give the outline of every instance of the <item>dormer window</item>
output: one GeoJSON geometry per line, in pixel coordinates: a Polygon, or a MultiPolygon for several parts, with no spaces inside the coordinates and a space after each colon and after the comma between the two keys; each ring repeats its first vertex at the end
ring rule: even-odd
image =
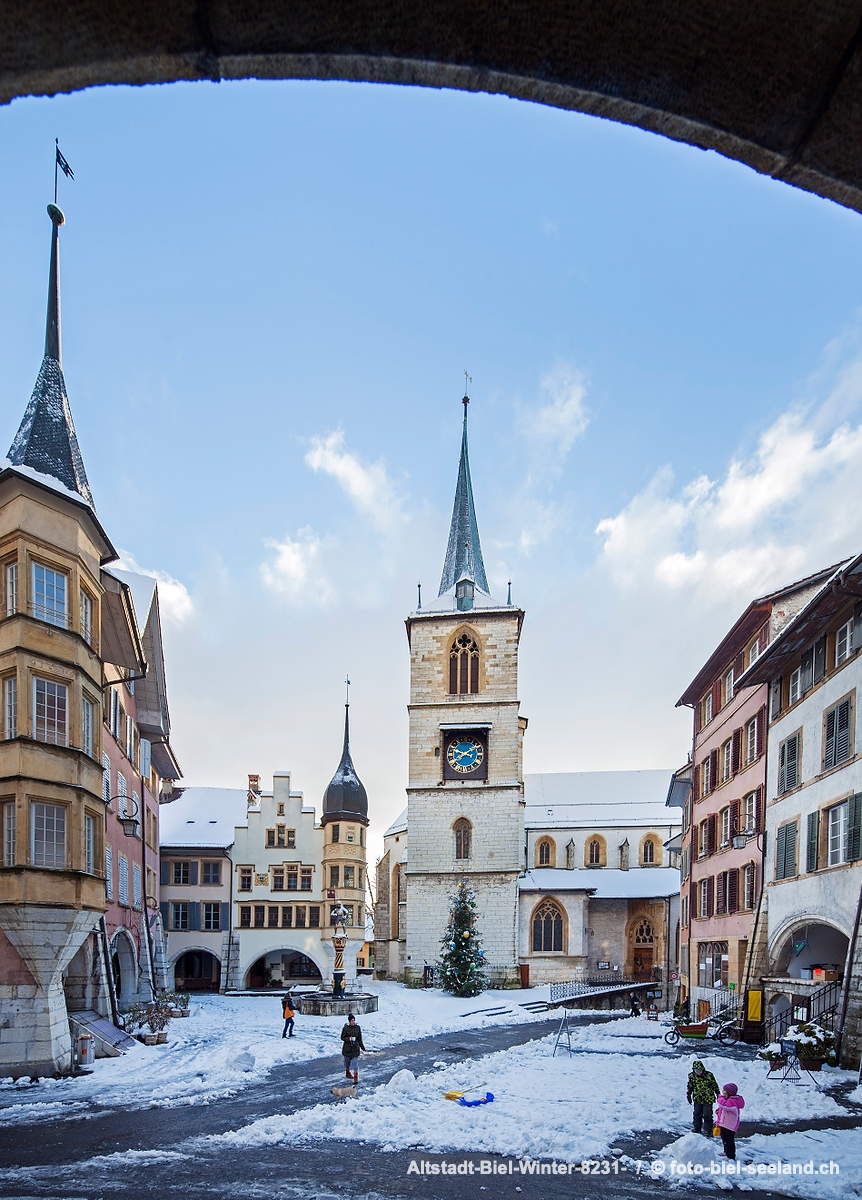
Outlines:
{"type": "Polygon", "coordinates": [[[456,605],[459,610],[464,611],[472,609],[474,601],[475,586],[472,580],[464,578],[457,582],[456,587],[456,605]]]}

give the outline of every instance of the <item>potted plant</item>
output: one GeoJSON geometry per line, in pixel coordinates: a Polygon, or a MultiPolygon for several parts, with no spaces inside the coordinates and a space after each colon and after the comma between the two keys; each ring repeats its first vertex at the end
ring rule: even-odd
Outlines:
{"type": "Polygon", "coordinates": [[[138,1038],[138,1040],[144,1041],[144,1035],[139,1032],[146,1022],[146,1009],[144,1005],[137,1003],[130,1007],[128,1011],[123,1015],[124,1028],[129,1034],[138,1038]]]}
{"type": "Polygon", "coordinates": [[[167,1040],[166,1027],[171,1017],[170,1006],[160,999],[147,1006],[146,1023],[150,1030],[150,1035],[145,1035],[145,1044],[164,1044],[167,1040]],[[152,1041],[148,1040],[152,1036],[152,1041]]]}
{"type": "Polygon", "coordinates": [[[836,1043],[834,1034],[811,1022],[790,1027],[785,1036],[786,1040],[795,1042],[800,1066],[807,1071],[820,1071],[823,1063],[833,1056],[836,1043]]]}
{"type": "Polygon", "coordinates": [[[190,1000],[190,995],[187,993],[176,993],[176,1002],[178,1006],[179,1016],[187,1018],[190,1014],[189,1006],[190,1000]]]}
{"type": "Polygon", "coordinates": [[[770,1073],[781,1069],[787,1065],[787,1058],[779,1042],[772,1042],[765,1047],[759,1052],[758,1056],[768,1062],[770,1073]]]}

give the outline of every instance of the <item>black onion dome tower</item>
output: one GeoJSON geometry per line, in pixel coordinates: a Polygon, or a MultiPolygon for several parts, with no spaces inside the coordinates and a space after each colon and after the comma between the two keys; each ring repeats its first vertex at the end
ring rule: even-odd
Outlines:
{"type": "Polygon", "coordinates": [[[366,790],[358,776],[350,754],[349,735],[349,701],[345,705],[345,715],[343,749],[340,763],[325,792],[323,802],[322,824],[338,821],[358,822],[365,826],[368,825],[368,803],[366,790]]]}

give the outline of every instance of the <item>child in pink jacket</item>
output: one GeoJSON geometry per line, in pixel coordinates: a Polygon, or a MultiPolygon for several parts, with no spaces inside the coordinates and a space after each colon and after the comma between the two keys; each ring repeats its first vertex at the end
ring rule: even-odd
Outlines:
{"type": "Polygon", "coordinates": [[[735,1160],[736,1156],[735,1136],[740,1124],[741,1116],[741,1110],[745,1104],[745,1100],[738,1093],[738,1086],[732,1082],[724,1085],[717,1101],[716,1125],[718,1126],[726,1157],[730,1160],[735,1160]]]}

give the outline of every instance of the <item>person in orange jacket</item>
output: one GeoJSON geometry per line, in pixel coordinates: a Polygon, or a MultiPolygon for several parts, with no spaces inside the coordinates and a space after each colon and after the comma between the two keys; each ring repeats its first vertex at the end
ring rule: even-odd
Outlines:
{"type": "Polygon", "coordinates": [[[294,1037],[294,1023],[295,1009],[291,994],[287,992],[282,999],[283,1014],[285,1021],[282,1037],[294,1037]]]}

